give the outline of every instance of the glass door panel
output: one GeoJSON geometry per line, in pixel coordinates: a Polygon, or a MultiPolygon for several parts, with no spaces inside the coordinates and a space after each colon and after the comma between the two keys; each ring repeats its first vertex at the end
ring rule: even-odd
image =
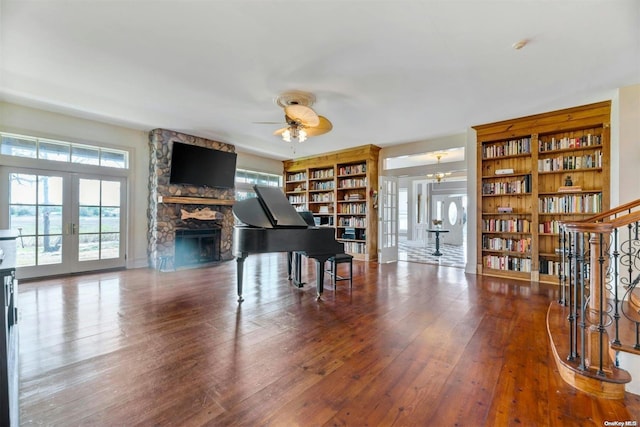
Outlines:
{"type": "Polygon", "coordinates": [[[7,208],[0,207],[0,223],[18,233],[17,252],[18,278],[26,278],[121,267],[125,267],[125,249],[122,243],[125,230],[125,178],[86,176],[63,172],[21,168],[0,167],[0,174],[6,184],[0,185],[0,191],[9,202],[7,208]]]}
{"type": "MultiPolygon", "coordinates": [[[[78,218],[78,229],[77,233],[78,243],[78,253],[77,260],[81,265],[88,262],[110,260],[111,264],[120,262],[124,266],[124,249],[121,244],[124,219],[121,214],[124,201],[123,180],[112,178],[103,178],[81,177],[77,179],[78,208],[77,212],[78,218]]],[[[82,269],[90,267],[79,267],[82,269]]]]}
{"type": "Polygon", "coordinates": [[[121,196],[122,192],[121,183],[116,181],[102,181],[101,198],[101,259],[111,259],[120,257],[121,235],[121,225],[122,221],[121,214],[121,196]]]}
{"type": "Polygon", "coordinates": [[[17,266],[30,272],[27,277],[38,271],[46,270],[48,274],[56,274],[64,272],[63,264],[66,247],[64,226],[65,220],[64,202],[65,192],[65,174],[43,171],[32,171],[6,170],[9,186],[9,227],[18,232],[17,251],[17,266]]]}
{"type": "Polygon", "coordinates": [[[381,204],[379,223],[379,246],[378,262],[383,263],[394,262],[398,260],[398,177],[381,176],[379,177],[381,204]]]}

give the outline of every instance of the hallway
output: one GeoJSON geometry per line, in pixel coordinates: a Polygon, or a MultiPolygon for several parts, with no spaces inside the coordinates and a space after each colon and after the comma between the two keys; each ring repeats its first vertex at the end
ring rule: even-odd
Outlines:
{"type": "Polygon", "coordinates": [[[443,242],[440,243],[440,251],[443,256],[434,256],[435,248],[435,242],[431,241],[426,242],[414,240],[410,241],[405,238],[400,237],[398,241],[398,260],[420,263],[433,264],[444,266],[460,268],[465,268],[466,262],[466,245],[454,245],[443,242]]]}

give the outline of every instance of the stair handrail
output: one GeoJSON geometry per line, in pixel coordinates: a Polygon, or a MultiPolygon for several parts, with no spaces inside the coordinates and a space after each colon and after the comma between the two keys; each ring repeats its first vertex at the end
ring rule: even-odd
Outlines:
{"type": "MultiPolygon", "coordinates": [[[[562,223],[567,231],[594,233],[610,233],[613,229],[628,225],[640,221],[640,210],[629,213],[625,215],[606,220],[603,217],[601,222],[587,222],[585,220],[566,222],[562,223]]],[[[621,212],[620,210],[615,213],[621,212]]]]}
{"type": "Polygon", "coordinates": [[[625,211],[629,212],[635,208],[640,208],[640,198],[609,210],[595,215],[582,220],[576,221],[570,221],[573,222],[587,223],[592,222],[600,222],[609,217],[614,216],[625,211]]]}
{"type": "Polygon", "coordinates": [[[582,220],[561,222],[560,241],[560,303],[568,308],[568,338],[569,348],[566,358],[579,371],[596,377],[614,380],[617,364],[610,356],[611,348],[640,351],[640,321],[627,314],[635,311],[627,309],[633,291],[640,282],[637,264],[630,260],[637,258],[639,251],[637,243],[640,238],[640,198],[582,220]],[[625,317],[632,322],[635,338],[620,328],[621,322],[625,317]],[[624,275],[620,267],[625,267],[624,275]],[[637,242],[632,246],[631,241],[637,242]]]}

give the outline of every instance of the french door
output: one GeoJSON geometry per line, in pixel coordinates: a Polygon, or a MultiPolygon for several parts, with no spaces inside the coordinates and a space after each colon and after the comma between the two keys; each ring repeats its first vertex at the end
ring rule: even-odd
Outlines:
{"type": "Polygon", "coordinates": [[[398,261],[398,178],[389,176],[379,176],[379,195],[380,199],[379,218],[379,226],[378,263],[386,263],[398,261]]]}
{"type": "Polygon", "coordinates": [[[8,211],[2,214],[8,216],[9,228],[18,232],[17,247],[18,277],[23,278],[46,276],[121,267],[125,267],[125,242],[126,178],[35,169],[3,167],[1,173],[8,183],[8,211]]]}

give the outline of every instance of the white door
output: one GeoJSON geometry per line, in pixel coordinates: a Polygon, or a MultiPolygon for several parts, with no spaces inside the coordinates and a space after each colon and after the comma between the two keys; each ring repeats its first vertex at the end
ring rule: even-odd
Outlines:
{"type": "Polygon", "coordinates": [[[456,245],[463,245],[465,240],[466,216],[463,200],[463,196],[451,196],[446,201],[444,224],[445,222],[450,229],[449,238],[449,243],[456,245]]]}
{"type": "Polygon", "coordinates": [[[465,241],[466,215],[465,208],[465,200],[466,196],[456,195],[435,195],[433,198],[433,215],[434,219],[442,220],[442,228],[450,231],[441,235],[441,241],[454,245],[463,245],[465,241]]]}
{"type": "Polygon", "coordinates": [[[379,188],[379,229],[378,262],[383,263],[394,262],[398,260],[398,177],[379,176],[380,183],[379,188]]]}
{"type": "Polygon", "coordinates": [[[7,185],[2,192],[7,193],[8,209],[0,215],[8,218],[7,227],[18,232],[17,247],[18,278],[28,278],[120,267],[125,267],[125,179],[36,169],[2,167],[0,173],[7,185]]]}
{"type": "Polygon", "coordinates": [[[412,218],[413,216],[411,240],[422,241],[426,241],[428,237],[427,228],[428,230],[430,222],[429,219],[429,192],[428,190],[430,182],[426,180],[415,180],[413,183],[414,206],[412,206],[413,212],[412,218]]]}

